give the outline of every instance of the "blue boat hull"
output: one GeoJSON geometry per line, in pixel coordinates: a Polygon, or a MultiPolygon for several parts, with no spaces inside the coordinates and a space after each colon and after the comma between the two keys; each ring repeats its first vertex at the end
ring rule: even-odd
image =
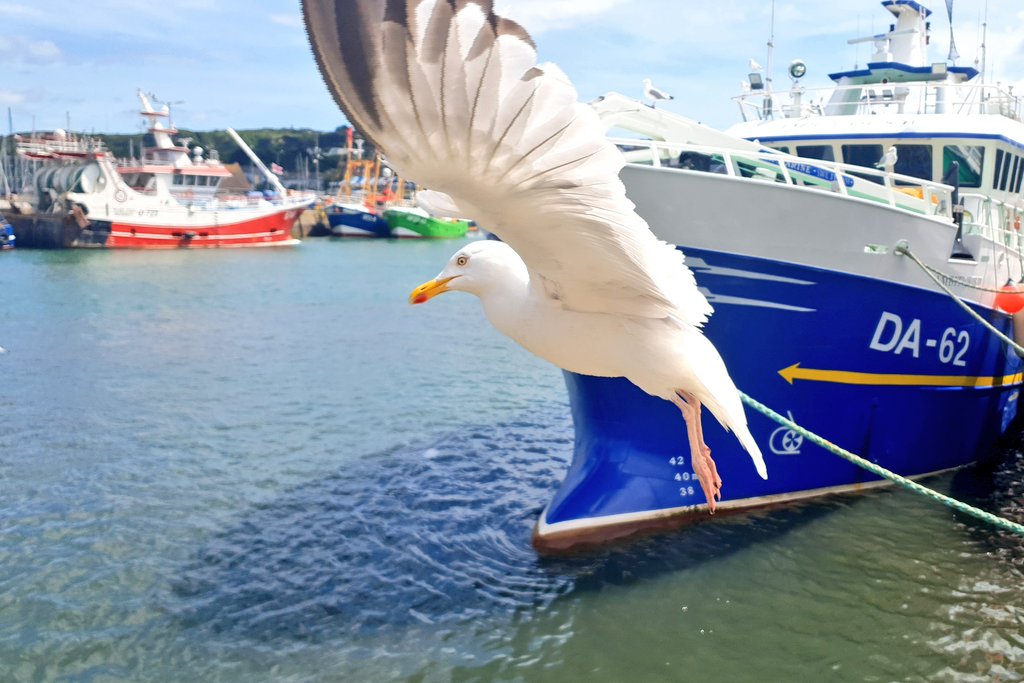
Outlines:
{"type": "Polygon", "coordinates": [[[332,234],[339,236],[390,237],[390,229],[386,221],[380,216],[361,208],[336,205],[327,209],[327,216],[332,234]]]}
{"type": "MultiPolygon", "coordinates": [[[[963,466],[990,452],[1015,415],[1022,361],[944,294],[870,278],[718,252],[685,248],[701,287],[708,289],[715,311],[705,330],[723,357],[739,389],[836,444],[903,475],[917,476],[963,466]]],[[[583,543],[598,542],[707,513],[705,497],[693,473],[683,420],[675,406],[646,394],[626,380],[565,374],[576,431],[575,456],[565,481],[538,521],[533,540],[540,550],[555,551],[583,543]]],[[[721,511],[738,510],[838,491],[855,490],[880,483],[876,477],[808,442],[748,408],[747,414],[752,433],[765,455],[769,477],[762,481],[740,444],[704,410],[704,432],[723,480],[721,511]]],[[[1008,334],[1013,321],[1005,314],[976,306],[976,310],[1008,334]]]]}

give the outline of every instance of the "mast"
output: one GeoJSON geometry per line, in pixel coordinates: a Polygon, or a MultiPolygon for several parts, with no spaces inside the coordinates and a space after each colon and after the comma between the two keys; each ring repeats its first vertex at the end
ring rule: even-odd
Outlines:
{"type": "Polygon", "coordinates": [[[766,78],[766,91],[770,96],[772,92],[773,74],[774,31],[775,17],[775,0],[772,0],[771,10],[770,35],[767,45],[766,78]]]}
{"type": "Polygon", "coordinates": [[[987,71],[986,73],[987,53],[987,48],[986,44],[987,40],[987,24],[988,4],[987,0],[985,1],[984,18],[982,25],[981,59],[981,79],[982,83],[986,83],[987,71]]]}
{"type": "Polygon", "coordinates": [[[275,187],[282,197],[287,196],[287,191],[278,178],[269,170],[235,130],[229,127],[226,130],[243,151],[258,168],[271,185],[275,187]]]}
{"type": "Polygon", "coordinates": [[[10,107],[8,107],[8,115],[10,135],[4,137],[0,146],[0,175],[2,178],[4,193],[5,197],[9,200],[12,196],[10,176],[13,172],[13,164],[11,156],[8,149],[8,143],[9,139],[13,144],[13,127],[10,107]]]}

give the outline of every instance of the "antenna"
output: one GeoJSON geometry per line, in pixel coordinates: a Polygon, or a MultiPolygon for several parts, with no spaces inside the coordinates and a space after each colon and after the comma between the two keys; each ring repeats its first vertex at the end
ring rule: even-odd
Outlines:
{"type": "Polygon", "coordinates": [[[766,92],[770,94],[772,90],[773,60],[774,40],[775,10],[775,0],[772,0],[771,12],[770,36],[767,45],[766,89],[766,92]]]}
{"type": "Polygon", "coordinates": [[[987,39],[987,26],[988,4],[988,0],[986,0],[984,11],[984,20],[982,24],[981,60],[981,68],[982,82],[985,83],[986,73],[987,51],[986,43],[987,39]]]}
{"type": "Polygon", "coordinates": [[[978,18],[981,20],[980,31],[980,43],[979,54],[975,59],[974,65],[979,71],[982,83],[984,83],[986,74],[986,55],[987,51],[986,47],[987,33],[987,18],[988,2],[986,1],[983,16],[978,18]]]}

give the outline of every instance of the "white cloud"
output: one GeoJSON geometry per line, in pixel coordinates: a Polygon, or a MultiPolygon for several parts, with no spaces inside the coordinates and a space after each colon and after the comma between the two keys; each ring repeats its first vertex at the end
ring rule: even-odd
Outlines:
{"type": "Polygon", "coordinates": [[[17,106],[25,103],[27,99],[24,93],[8,90],[0,90],[0,106],[17,106]]]}
{"type": "Polygon", "coordinates": [[[26,52],[31,61],[47,63],[58,61],[61,56],[61,52],[55,43],[49,40],[43,40],[39,41],[25,41],[28,43],[25,47],[26,52]]]}
{"type": "Polygon", "coordinates": [[[0,17],[11,18],[43,18],[47,15],[37,8],[17,3],[0,3],[0,17]]]}
{"type": "Polygon", "coordinates": [[[298,28],[302,26],[302,17],[298,14],[274,14],[269,17],[271,22],[285,26],[298,28]]]}
{"type": "Polygon", "coordinates": [[[53,64],[60,61],[62,54],[58,46],[52,40],[34,40],[19,36],[8,36],[0,40],[0,55],[9,63],[17,63],[33,65],[40,65],[53,64]]]}
{"type": "Polygon", "coordinates": [[[538,34],[552,30],[569,27],[578,21],[604,14],[618,6],[625,4],[625,0],[562,0],[555,2],[548,0],[505,0],[504,4],[495,8],[498,14],[510,18],[524,26],[532,34],[538,34]]]}

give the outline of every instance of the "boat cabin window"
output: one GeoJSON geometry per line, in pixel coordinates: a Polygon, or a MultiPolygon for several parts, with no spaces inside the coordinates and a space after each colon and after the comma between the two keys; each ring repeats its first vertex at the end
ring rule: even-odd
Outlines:
{"type": "Polygon", "coordinates": [[[132,178],[131,186],[135,189],[150,190],[155,186],[155,179],[152,173],[139,173],[132,178]]]}
{"type": "Polygon", "coordinates": [[[1010,154],[1004,154],[1004,157],[1001,170],[998,157],[1001,150],[997,150],[997,156],[996,169],[993,179],[995,188],[1001,190],[1006,190],[1010,177],[1011,166],[1014,166],[1014,155],[1010,154]]]}
{"type": "Polygon", "coordinates": [[[896,173],[926,180],[932,180],[932,146],[919,144],[901,144],[896,146],[897,152],[897,161],[893,168],[896,173]]]}
{"type": "MultiPolygon", "coordinates": [[[[882,144],[849,144],[847,145],[842,145],[842,153],[844,163],[852,165],[861,166],[873,169],[882,157],[884,153],[882,144]]],[[[879,175],[854,173],[851,174],[873,182],[881,184],[883,181],[879,175]]]]}
{"type": "Polygon", "coordinates": [[[184,177],[178,173],[173,176],[172,183],[174,185],[180,185],[184,184],[184,177]]]}
{"type": "Polygon", "coordinates": [[[842,146],[843,161],[848,164],[874,168],[884,154],[883,146],[880,144],[849,144],[842,146]]]}
{"type": "Polygon", "coordinates": [[[996,150],[993,178],[993,189],[1016,193],[1020,191],[1022,175],[1024,177],[1024,159],[1017,155],[1001,150],[996,150]]]}
{"type": "Polygon", "coordinates": [[[683,151],[679,156],[677,162],[679,168],[706,172],[725,173],[724,159],[721,155],[715,154],[705,154],[693,151],[683,151]]]}
{"type": "Polygon", "coordinates": [[[799,157],[825,161],[835,161],[834,151],[832,145],[809,145],[805,146],[796,146],[796,153],[799,157]]]}
{"type": "Polygon", "coordinates": [[[207,184],[208,178],[205,176],[198,176],[197,179],[197,185],[202,186],[206,186],[207,184]]]}
{"type": "Polygon", "coordinates": [[[968,145],[948,145],[943,147],[943,177],[945,178],[953,161],[957,161],[959,165],[959,183],[961,188],[980,188],[984,156],[984,147],[968,145]]]}
{"type": "Polygon", "coordinates": [[[196,183],[196,176],[190,175],[186,176],[185,177],[185,185],[188,186],[194,186],[196,183]]]}

